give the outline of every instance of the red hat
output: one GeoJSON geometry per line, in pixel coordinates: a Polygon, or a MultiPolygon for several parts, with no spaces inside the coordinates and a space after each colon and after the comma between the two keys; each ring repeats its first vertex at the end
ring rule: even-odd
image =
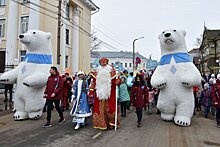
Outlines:
{"type": "Polygon", "coordinates": [[[100,58],[99,63],[104,62],[106,62],[108,65],[108,61],[110,61],[106,58],[100,58]]]}

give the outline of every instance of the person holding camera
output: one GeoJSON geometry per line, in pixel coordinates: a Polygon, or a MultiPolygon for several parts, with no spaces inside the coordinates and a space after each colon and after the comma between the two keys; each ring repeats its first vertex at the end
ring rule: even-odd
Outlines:
{"type": "Polygon", "coordinates": [[[50,72],[51,75],[48,78],[47,85],[46,83],[46,88],[44,94],[44,98],[46,98],[47,108],[47,123],[42,127],[47,128],[52,126],[51,121],[51,112],[53,105],[54,102],[55,106],[55,107],[57,111],[59,114],[60,120],[59,118],[58,124],[62,124],[65,120],[63,113],[59,105],[60,103],[60,101],[63,97],[63,88],[64,82],[57,69],[55,66],[52,66],[49,72],[50,72]]]}

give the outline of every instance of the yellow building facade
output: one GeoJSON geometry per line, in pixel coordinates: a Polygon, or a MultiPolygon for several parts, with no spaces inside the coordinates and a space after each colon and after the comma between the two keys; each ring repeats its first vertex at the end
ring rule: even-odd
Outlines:
{"type": "Polygon", "coordinates": [[[58,31],[58,12],[59,0],[0,0],[0,63],[1,61],[0,69],[0,73],[4,69],[3,66],[7,68],[10,67],[22,61],[26,53],[26,48],[19,41],[18,36],[23,33],[29,30],[41,30],[47,32],[51,32],[52,34],[53,60],[53,64],[58,67],[61,73],[69,72],[71,74],[75,74],[77,71],[82,70],[89,73],[90,67],[90,59],[91,27],[91,15],[100,9],[90,0],[62,0],[60,10],[61,14],[60,25],[60,49],[61,50],[57,51],[58,31]]]}

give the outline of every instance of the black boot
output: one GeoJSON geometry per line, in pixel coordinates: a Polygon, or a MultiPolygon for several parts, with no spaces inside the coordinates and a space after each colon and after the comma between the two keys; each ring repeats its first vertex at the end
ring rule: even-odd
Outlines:
{"type": "Polygon", "coordinates": [[[220,118],[215,119],[217,120],[217,127],[220,128],[220,118]]]}
{"type": "Polygon", "coordinates": [[[138,122],[137,127],[141,127],[142,126],[141,122],[138,122]]]}

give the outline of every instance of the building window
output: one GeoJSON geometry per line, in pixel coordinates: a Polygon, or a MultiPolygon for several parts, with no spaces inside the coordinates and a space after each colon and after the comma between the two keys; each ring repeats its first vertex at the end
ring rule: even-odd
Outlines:
{"type": "Polygon", "coordinates": [[[69,45],[69,29],[66,29],[66,44],[69,45]]]}
{"type": "Polygon", "coordinates": [[[66,13],[68,19],[70,15],[70,5],[68,3],[66,6],[66,13]]]}
{"type": "Polygon", "coordinates": [[[65,56],[65,68],[68,68],[68,56],[65,56]]]}
{"type": "Polygon", "coordinates": [[[0,6],[5,6],[6,4],[6,0],[0,0],[0,6]]]}
{"type": "Polygon", "coordinates": [[[20,62],[24,61],[24,58],[26,54],[26,50],[20,50],[20,62]]]}
{"type": "Polygon", "coordinates": [[[0,37],[4,37],[5,35],[5,19],[0,19],[0,37]]]}
{"type": "Polygon", "coordinates": [[[132,63],[129,63],[129,67],[132,67],[132,63]]]}
{"type": "Polygon", "coordinates": [[[26,33],[28,31],[28,27],[29,17],[27,16],[23,17],[21,17],[21,33],[26,33]]]}
{"type": "Polygon", "coordinates": [[[127,63],[125,63],[125,67],[127,67],[127,63]]]}

